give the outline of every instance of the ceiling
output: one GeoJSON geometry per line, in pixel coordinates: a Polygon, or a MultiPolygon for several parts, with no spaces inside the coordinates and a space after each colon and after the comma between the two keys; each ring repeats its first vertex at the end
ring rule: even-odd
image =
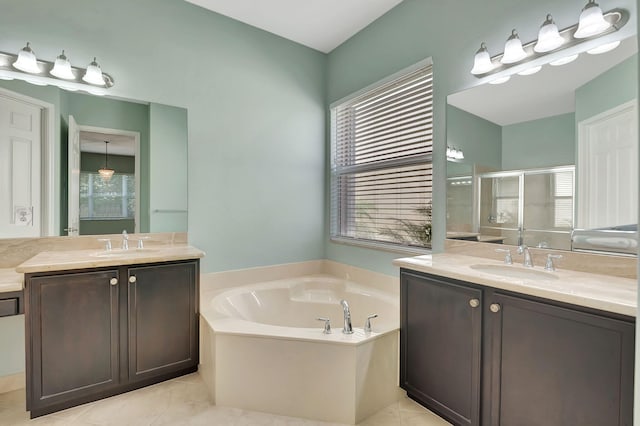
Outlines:
{"type": "Polygon", "coordinates": [[[559,67],[545,66],[536,74],[528,76],[514,75],[508,82],[498,85],[485,84],[448,96],[448,103],[458,108],[502,126],[558,115],[575,111],[575,90],[602,73],[628,58],[637,52],[637,38],[633,36],[624,40],[618,48],[605,54],[596,55],[582,54],[573,62],[559,67]]]}
{"type": "Polygon", "coordinates": [[[184,0],[191,3],[280,36],[325,53],[328,53],[401,2],[403,0],[184,0]]]}
{"type": "Polygon", "coordinates": [[[135,140],[132,136],[97,133],[93,132],[82,131],[80,134],[80,148],[81,152],[86,152],[104,154],[105,152],[105,141],[109,141],[108,148],[108,155],[114,155],[135,156],[135,140]]]}

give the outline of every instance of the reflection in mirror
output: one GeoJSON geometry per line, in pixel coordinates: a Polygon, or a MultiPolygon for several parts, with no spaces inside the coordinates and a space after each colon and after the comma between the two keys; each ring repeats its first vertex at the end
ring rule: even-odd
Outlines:
{"type": "Polygon", "coordinates": [[[4,208],[0,209],[0,238],[13,238],[104,233],[137,232],[187,232],[187,111],[183,108],[153,103],[125,101],[64,91],[58,88],[37,86],[18,81],[0,81],[0,148],[1,168],[0,202],[4,208]],[[100,188],[97,171],[104,163],[104,140],[109,140],[109,163],[116,171],[110,183],[100,188]],[[129,146],[124,152],[117,145],[127,139],[129,146]],[[74,189],[68,190],[69,183],[74,183],[74,189]]]}
{"type": "MultiPolygon", "coordinates": [[[[582,54],[574,63],[556,67],[547,65],[537,74],[525,77],[515,76],[503,85],[482,85],[448,96],[447,115],[447,145],[464,151],[463,160],[447,159],[447,237],[451,238],[558,249],[579,249],[571,244],[582,228],[611,228],[634,224],[624,230],[637,228],[638,118],[637,105],[637,41],[635,36],[623,41],[617,49],[601,55],[582,54]]],[[[616,252],[616,246],[630,245],[617,234],[607,250],[599,246],[598,251],[616,252]]],[[[630,231],[634,242],[637,234],[630,231]]]]}
{"type": "Polygon", "coordinates": [[[93,131],[81,131],[79,136],[80,144],[80,160],[78,205],[72,213],[72,205],[69,210],[70,223],[79,221],[79,235],[116,234],[125,230],[129,233],[134,233],[139,226],[136,191],[136,156],[137,138],[133,135],[119,132],[109,133],[101,133],[93,131]],[[98,170],[114,170],[113,176],[103,177],[98,170]]]}

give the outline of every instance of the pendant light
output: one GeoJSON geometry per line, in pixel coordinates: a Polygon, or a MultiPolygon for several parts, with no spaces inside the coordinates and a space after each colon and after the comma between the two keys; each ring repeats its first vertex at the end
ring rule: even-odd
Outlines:
{"type": "Polygon", "coordinates": [[[541,53],[548,52],[556,49],[566,42],[559,32],[558,28],[553,20],[552,15],[548,14],[538,33],[538,38],[534,48],[534,52],[541,53]]]}
{"type": "Polygon", "coordinates": [[[105,85],[105,81],[100,67],[96,61],[95,56],[93,60],[89,65],[86,70],[85,74],[82,78],[82,80],[88,83],[101,86],[105,85]]]}
{"type": "Polygon", "coordinates": [[[17,59],[12,65],[17,69],[29,73],[33,74],[37,74],[41,72],[40,68],[39,68],[35,54],[31,48],[28,41],[26,45],[22,50],[19,51],[17,59]]]}
{"type": "Polygon", "coordinates": [[[101,177],[104,181],[109,181],[115,172],[115,170],[111,168],[108,167],[108,145],[109,141],[105,141],[105,166],[99,169],[98,172],[101,177]]]}
{"type": "Polygon", "coordinates": [[[602,10],[594,0],[589,0],[587,4],[582,10],[579,20],[578,27],[574,35],[575,38],[585,38],[594,36],[600,34],[610,28],[611,24],[606,20],[604,18],[602,10]]]}
{"type": "Polygon", "coordinates": [[[480,49],[476,52],[474,60],[474,65],[471,71],[473,75],[483,74],[489,71],[493,68],[493,64],[491,60],[490,55],[487,48],[486,43],[482,42],[480,49]]]}
{"type": "Polygon", "coordinates": [[[527,55],[523,48],[521,41],[516,30],[514,29],[505,44],[504,54],[501,60],[502,64],[510,64],[518,62],[525,58],[527,55]]]}
{"type": "Polygon", "coordinates": [[[67,80],[72,80],[76,78],[72,71],[70,62],[65,55],[63,50],[61,54],[56,58],[53,69],[50,72],[50,74],[56,77],[67,80]]]}

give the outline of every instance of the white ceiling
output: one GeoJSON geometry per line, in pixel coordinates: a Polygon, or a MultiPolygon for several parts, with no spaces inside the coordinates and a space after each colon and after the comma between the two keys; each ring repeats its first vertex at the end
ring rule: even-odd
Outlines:
{"type": "Polygon", "coordinates": [[[80,134],[80,148],[81,152],[87,152],[103,154],[105,153],[105,141],[109,141],[108,148],[108,155],[116,155],[135,156],[135,142],[134,137],[122,135],[116,135],[99,133],[82,131],[80,134]]]}
{"type": "Polygon", "coordinates": [[[184,0],[191,3],[280,36],[325,53],[328,53],[402,1],[403,0],[184,0]]]}
{"type": "Polygon", "coordinates": [[[619,47],[609,53],[597,55],[581,54],[578,59],[571,63],[556,67],[546,65],[536,74],[528,76],[514,75],[508,82],[498,85],[485,84],[447,96],[448,103],[458,108],[502,126],[558,115],[575,111],[575,90],[605,71],[633,55],[637,50],[637,40],[635,36],[622,41],[619,47]]]}

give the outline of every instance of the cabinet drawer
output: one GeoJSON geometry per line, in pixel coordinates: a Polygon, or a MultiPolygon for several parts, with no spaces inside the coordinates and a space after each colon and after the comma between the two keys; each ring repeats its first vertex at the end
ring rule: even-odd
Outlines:
{"type": "Polygon", "coordinates": [[[18,315],[18,298],[11,298],[9,299],[0,299],[0,317],[7,316],[18,315]]]}

